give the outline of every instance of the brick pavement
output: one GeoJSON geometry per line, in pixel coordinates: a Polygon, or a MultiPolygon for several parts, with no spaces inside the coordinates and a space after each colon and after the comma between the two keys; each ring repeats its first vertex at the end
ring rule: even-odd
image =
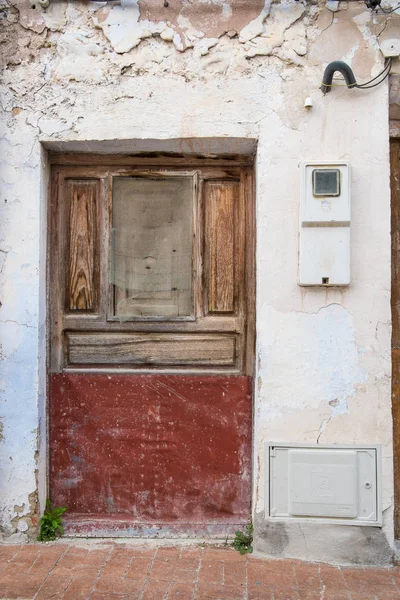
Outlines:
{"type": "Polygon", "coordinates": [[[78,600],[84,599],[97,600],[120,599],[149,600],[394,600],[400,600],[400,567],[382,569],[374,568],[339,568],[323,564],[316,564],[287,560],[269,560],[252,556],[241,556],[232,549],[200,546],[159,547],[109,543],[105,544],[79,545],[63,543],[31,544],[21,546],[0,545],[0,598],[45,600],[49,599],[78,600]]]}

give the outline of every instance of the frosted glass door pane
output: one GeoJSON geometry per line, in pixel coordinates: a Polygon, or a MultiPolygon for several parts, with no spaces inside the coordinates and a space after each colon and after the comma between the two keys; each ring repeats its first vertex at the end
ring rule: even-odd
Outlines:
{"type": "Polygon", "coordinates": [[[112,273],[114,288],[114,314],[120,318],[141,317],[174,317],[189,316],[193,313],[192,290],[192,224],[193,202],[193,178],[187,177],[143,178],[115,177],[113,182],[112,239],[112,273]]]}

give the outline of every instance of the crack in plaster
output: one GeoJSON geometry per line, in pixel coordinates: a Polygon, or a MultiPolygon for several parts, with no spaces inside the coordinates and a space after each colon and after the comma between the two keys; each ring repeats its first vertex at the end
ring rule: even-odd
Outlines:
{"type": "MultiPolygon", "coordinates": [[[[334,415],[333,414],[327,419],[323,419],[322,421],[319,429],[317,438],[316,443],[319,444],[320,438],[322,434],[325,430],[326,428],[329,424],[334,415]]],[[[331,405],[332,400],[328,403],[331,405]]]]}
{"type": "Polygon", "coordinates": [[[5,320],[0,320],[0,323],[12,323],[22,327],[24,327],[32,329],[37,329],[37,327],[35,326],[29,325],[25,323],[21,323],[15,320],[7,319],[5,320]]]}

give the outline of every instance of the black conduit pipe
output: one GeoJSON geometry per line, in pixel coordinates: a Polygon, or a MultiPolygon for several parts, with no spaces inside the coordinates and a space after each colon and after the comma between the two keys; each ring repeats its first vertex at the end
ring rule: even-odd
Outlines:
{"type": "Polygon", "coordinates": [[[344,78],[348,88],[356,87],[357,83],[353,72],[349,65],[342,61],[334,61],[328,64],[324,72],[321,88],[320,88],[324,94],[328,93],[331,89],[333,78],[334,73],[338,71],[342,74],[344,78]]]}

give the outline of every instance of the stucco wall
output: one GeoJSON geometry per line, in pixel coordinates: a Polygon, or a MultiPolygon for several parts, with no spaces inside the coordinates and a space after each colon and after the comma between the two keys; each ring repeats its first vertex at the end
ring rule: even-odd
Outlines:
{"type": "MultiPolygon", "coordinates": [[[[144,148],[140,140],[212,138],[214,147],[229,148],[228,138],[246,138],[257,142],[257,380],[255,389],[254,456],[254,509],[256,548],[269,554],[345,562],[389,562],[393,538],[392,434],[390,380],[390,210],[387,93],[386,83],[367,91],[338,87],[324,97],[319,89],[324,66],[332,60],[346,59],[362,81],[376,75],[384,64],[377,41],[387,16],[372,16],[363,3],[321,3],[215,0],[187,3],[170,0],[168,8],[157,2],[127,2],[123,7],[108,3],[53,2],[47,10],[30,8],[25,0],[14,0],[4,8],[3,51],[4,56],[1,183],[2,187],[0,253],[2,367],[1,371],[0,496],[2,534],[13,541],[33,534],[39,488],[42,503],[45,496],[46,427],[45,396],[45,252],[47,167],[44,146],[80,142],[79,149],[94,148],[82,142],[109,141],[100,147],[106,151],[124,141],[124,147],[144,148]],[[383,529],[282,524],[273,528],[264,526],[264,441],[328,443],[383,443],[383,529]],[[300,161],[305,160],[349,160],[353,169],[352,285],[347,289],[308,289],[297,286],[300,161]],[[309,95],[315,106],[309,111],[302,106],[309,95]]],[[[196,144],[181,142],[180,151],[194,151],[196,144]]]]}

